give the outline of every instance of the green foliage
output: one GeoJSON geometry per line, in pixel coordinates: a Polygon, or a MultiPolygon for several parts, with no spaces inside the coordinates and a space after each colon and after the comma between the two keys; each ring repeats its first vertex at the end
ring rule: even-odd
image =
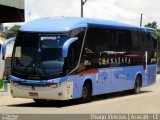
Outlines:
{"type": "Polygon", "coordinates": [[[13,26],[9,29],[6,30],[6,32],[2,32],[1,35],[3,37],[7,39],[12,37],[16,37],[17,32],[20,28],[22,26],[18,25],[15,25],[13,26]]]}
{"type": "Polygon", "coordinates": [[[3,82],[4,81],[0,79],[0,89],[2,89],[4,84],[3,82]]]}
{"type": "Polygon", "coordinates": [[[0,36],[4,37],[2,38],[7,38],[7,33],[6,32],[2,32],[0,36]]]}
{"type": "Polygon", "coordinates": [[[146,24],[145,27],[149,27],[154,28],[157,30],[157,37],[160,44],[160,29],[158,29],[158,26],[156,21],[153,21],[153,22],[146,24]]]}
{"type": "Polygon", "coordinates": [[[146,23],[145,27],[149,27],[157,29],[158,27],[157,22],[155,21],[152,22],[147,24],[146,23]]]}
{"type": "Polygon", "coordinates": [[[17,32],[20,28],[22,26],[18,25],[15,25],[8,30],[7,38],[16,37],[17,32]]]}

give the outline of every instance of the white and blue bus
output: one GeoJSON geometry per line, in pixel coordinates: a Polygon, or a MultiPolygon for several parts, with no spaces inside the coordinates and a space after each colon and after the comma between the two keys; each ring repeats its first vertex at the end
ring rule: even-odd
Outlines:
{"type": "Polygon", "coordinates": [[[16,38],[12,38],[6,41],[3,45],[3,56],[5,53],[6,45],[12,41],[15,40],[11,64],[11,96],[18,98],[28,98],[32,99],[36,102],[43,102],[49,100],[67,100],[80,98],[81,102],[88,102],[91,98],[91,96],[127,90],[130,90],[135,93],[139,93],[141,87],[148,86],[156,82],[157,60],[157,46],[156,29],[139,27],[118,22],[104,20],[81,18],[63,17],[61,18],[44,18],[35,20],[27,23],[22,26],[19,31],[16,38]]]}

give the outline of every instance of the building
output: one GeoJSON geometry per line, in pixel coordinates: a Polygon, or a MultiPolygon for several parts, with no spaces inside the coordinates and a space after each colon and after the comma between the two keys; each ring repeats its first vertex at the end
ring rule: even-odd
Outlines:
{"type": "MultiPolygon", "coordinates": [[[[24,0],[0,0],[0,34],[3,30],[3,25],[2,25],[3,23],[20,22],[24,22],[25,20],[24,4],[24,0]]],[[[8,54],[6,57],[5,64],[1,59],[1,52],[0,55],[0,79],[3,78],[3,79],[7,79],[10,73],[10,62],[11,54],[8,54]]],[[[1,50],[1,45],[3,44],[4,40],[1,39],[0,42],[0,52],[1,50]]],[[[12,51],[13,45],[14,43],[9,46],[10,49],[8,50],[11,51],[12,51]]],[[[10,53],[12,52],[8,52],[10,53]]]]}
{"type": "Polygon", "coordinates": [[[2,31],[3,30],[2,23],[18,22],[24,22],[25,18],[24,20],[25,17],[24,12],[24,0],[0,0],[0,31],[2,31]]]}

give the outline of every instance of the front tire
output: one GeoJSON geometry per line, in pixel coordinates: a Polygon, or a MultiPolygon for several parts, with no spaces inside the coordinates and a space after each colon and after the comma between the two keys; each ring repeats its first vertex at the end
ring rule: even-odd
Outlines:
{"type": "Polygon", "coordinates": [[[81,104],[82,103],[86,103],[90,101],[91,99],[92,92],[91,87],[91,85],[87,82],[86,82],[83,87],[82,91],[82,95],[80,99],[81,104]]]}

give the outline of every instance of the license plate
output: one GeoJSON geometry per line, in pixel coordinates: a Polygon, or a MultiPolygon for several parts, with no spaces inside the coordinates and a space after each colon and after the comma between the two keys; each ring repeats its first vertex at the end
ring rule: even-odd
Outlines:
{"type": "Polygon", "coordinates": [[[34,92],[29,92],[29,96],[32,96],[37,97],[38,95],[38,93],[34,92]]]}

